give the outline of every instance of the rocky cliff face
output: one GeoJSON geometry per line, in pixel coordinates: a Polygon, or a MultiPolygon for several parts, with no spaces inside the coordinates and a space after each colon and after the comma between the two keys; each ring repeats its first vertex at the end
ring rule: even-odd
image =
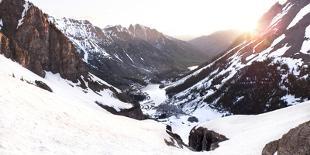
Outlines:
{"type": "Polygon", "coordinates": [[[295,128],[290,130],[287,134],[283,135],[281,139],[268,143],[263,150],[262,155],[273,155],[277,152],[277,155],[306,155],[310,154],[310,122],[305,122],[307,123],[302,124],[295,128]]]}
{"type": "Polygon", "coordinates": [[[309,0],[289,0],[284,5],[275,4],[271,9],[261,20],[261,26],[256,34],[246,34],[241,36],[232,44],[230,49],[211,63],[199,68],[191,74],[174,83],[166,89],[170,97],[168,103],[177,105],[185,111],[190,114],[198,109],[201,110],[212,108],[224,113],[241,114],[256,114],[274,110],[305,101],[310,99],[310,72],[309,68],[310,62],[310,49],[309,45],[310,31],[310,23],[309,0]]]}
{"type": "Polygon", "coordinates": [[[131,25],[127,28],[118,25],[116,26],[109,26],[103,29],[101,29],[93,25],[89,22],[63,18],[64,19],[57,19],[50,17],[50,21],[56,25],[73,43],[89,66],[94,74],[116,86],[127,89],[130,84],[145,84],[147,81],[152,80],[156,82],[175,76],[187,70],[187,67],[205,62],[208,57],[207,55],[197,50],[187,43],[167,36],[153,29],[140,25],[131,25]]]}
{"type": "Polygon", "coordinates": [[[82,75],[87,75],[87,67],[79,57],[73,44],[53,25],[49,23],[47,15],[29,2],[18,0],[3,0],[0,6],[0,18],[3,24],[1,32],[4,44],[4,55],[16,61],[37,74],[44,77],[45,73],[44,71],[51,71],[54,73],[60,73],[61,76],[67,79],[75,81],[82,75]]]}
{"type": "MultiPolygon", "coordinates": [[[[44,14],[41,10],[29,2],[22,0],[2,0],[0,3],[0,53],[13,60],[40,76],[45,78],[46,72],[51,72],[55,74],[59,73],[62,78],[72,81],[80,87],[76,89],[84,89],[85,92],[92,91],[96,92],[99,97],[101,92],[107,90],[112,93],[114,97],[124,102],[129,102],[134,103],[135,101],[112,86],[104,82],[90,74],[86,63],[81,58],[74,44],[53,24],[48,19],[48,15],[44,14]]],[[[140,106],[135,104],[134,108],[128,109],[122,109],[116,113],[138,119],[143,119],[143,115],[140,109],[140,106]]]]}

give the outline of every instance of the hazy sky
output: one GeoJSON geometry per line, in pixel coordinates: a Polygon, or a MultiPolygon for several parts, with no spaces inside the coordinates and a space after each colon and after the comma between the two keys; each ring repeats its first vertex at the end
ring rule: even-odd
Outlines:
{"type": "Polygon", "coordinates": [[[45,12],[56,17],[68,17],[78,19],[86,19],[90,21],[95,25],[103,28],[107,25],[117,25],[119,24],[127,27],[130,24],[134,24],[138,23],[144,25],[154,28],[169,35],[176,36],[198,36],[211,33],[218,30],[227,29],[249,30],[253,29],[259,17],[270,8],[270,6],[276,2],[276,0],[30,0],[45,12]]]}

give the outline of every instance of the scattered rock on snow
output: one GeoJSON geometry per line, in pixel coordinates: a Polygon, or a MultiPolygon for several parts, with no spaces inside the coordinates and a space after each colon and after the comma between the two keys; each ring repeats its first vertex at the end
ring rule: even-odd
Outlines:
{"type": "Polygon", "coordinates": [[[207,128],[200,127],[198,128],[194,127],[191,131],[189,137],[189,147],[196,151],[208,151],[213,150],[219,147],[219,145],[218,144],[223,141],[228,140],[225,136],[215,132],[207,129],[207,128]]]}
{"type": "Polygon", "coordinates": [[[37,87],[41,88],[50,92],[54,92],[52,90],[48,85],[41,81],[36,80],[35,83],[37,87]]]}

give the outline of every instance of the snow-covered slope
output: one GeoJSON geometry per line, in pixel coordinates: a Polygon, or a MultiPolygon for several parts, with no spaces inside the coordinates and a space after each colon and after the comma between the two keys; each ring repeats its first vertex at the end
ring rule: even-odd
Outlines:
{"type": "Polygon", "coordinates": [[[223,155],[227,154],[232,155],[255,155],[261,154],[263,149],[266,144],[272,141],[279,139],[291,129],[296,127],[301,124],[310,120],[310,102],[308,101],[294,106],[259,115],[240,115],[230,116],[223,118],[218,119],[207,122],[196,127],[201,126],[225,135],[229,140],[220,143],[220,147],[214,151],[211,151],[210,154],[219,155],[223,155]]]}
{"type": "MultiPolygon", "coordinates": [[[[74,103],[82,103],[85,105],[92,107],[96,109],[101,109],[95,102],[101,103],[101,104],[109,106],[119,111],[123,109],[128,109],[133,107],[130,103],[125,103],[114,97],[114,93],[110,89],[106,89],[99,92],[95,92],[88,87],[85,89],[81,88],[80,83],[74,83],[71,81],[61,78],[59,74],[54,74],[50,72],[46,72],[46,77],[44,78],[41,77],[24,68],[20,65],[6,58],[2,55],[0,55],[0,74],[3,76],[10,76],[23,81],[26,83],[29,83],[33,85],[37,85],[35,81],[40,81],[44,83],[51,88],[54,94],[60,96],[69,100],[74,103]]],[[[92,81],[96,81],[104,84],[109,85],[105,82],[90,74],[92,81]]],[[[120,92],[117,88],[113,88],[116,90],[120,92]]],[[[114,87],[110,85],[112,88],[114,87]]]]}
{"type": "Polygon", "coordinates": [[[261,25],[256,34],[246,34],[238,38],[230,50],[209,64],[200,67],[191,74],[171,84],[166,90],[170,97],[169,104],[173,104],[183,109],[184,113],[191,114],[198,110],[212,108],[224,113],[226,112],[234,114],[256,114],[274,110],[305,101],[310,100],[310,76],[309,78],[310,71],[309,67],[310,63],[310,59],[307,34],[310,23],[310,13],[308,9],[310,1],[306,0],[288,0],[284,5],[275,4],[269,12],[263,17],[265,25],[261,25]]]}
{"type": "MultiPolygon", "coordinates": [[[[0,154],[6,155],[11,154],[122,154],[126,153],[155,154],[181,153],[176,148],[167,146],[163,140],[170,141],[170,137],[165,133],[165,126],[153,121],[138,121],[124,117],[116,116],[108,113],[97,106],[91,106],[84,101],[87,100],[91,101],[91,98],[83,98],[86,100],[81,100],[83,94],[66,86],[68,82],[57,78],[57,75],[48,75],[47,79],[42,79],[15,63],[0,55],[0,86],[0,135],[0,154]],[[28,83],[35,79],[45,81],[56,92],[52,93],[28,83]]],[[[107,94],[101,98],[112,103],[118,102],[107,94]]],[[[129,106],[125,103],[117,103],[121,106],[129,106]]],[[[100,94],[104,95],[105,91],[100,94]]]]}
{"type": "MultiPolygon", "coordinates": [[[[55,79],[56,75],[48,75],[46,79],[39,77],[12,61],[0,56],[0,107],[0,154],[6,155],[11,154],[124,154],[129,152],[133,154],[193,154],[187,148],[181,149],[166,145],[166,142],[174,141],[165,131],[165,125],[158,122],[148,120],[144,121],[139,121],[123,117],[113,115],[96,106],[91,106],[83,100],[78,99],[78,95],[83,95],[66,87],[67,82],[58,78],[55,79]],[[43,81],[53,89],[54,93],[39,88],[30,83],[33,80],[39,80],[43,81]],[[65,94],[58,89],[63,89],[68,90],[65,94]]],[[[220,143],[220,148],[214,151],[203,154],[214,154],[218,155],[233,154],[242,154],[246,155],[259,154],[266,143],[279,138],[290,129],[310,119],[310,103],[306,102],[301,104],[280,110],[256,116],[232,116],[211,121],[201,125],[199,125],[214,130],[227,136],[230,140],[220,143]],[[260,132],[260,136],[256,135],[260,132]]],[[[188,135],[189,130],[183,129],[188,135]]],[[[114,103],[117,100],[109,100],[114,103]]]]}

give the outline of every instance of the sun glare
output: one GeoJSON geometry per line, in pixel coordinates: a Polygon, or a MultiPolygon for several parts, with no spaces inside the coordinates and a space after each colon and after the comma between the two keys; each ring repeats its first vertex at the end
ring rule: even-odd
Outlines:
{"type": "Polygon", "coordinates": [[[257,28],[257,22],[255,21],[247,21],[240,23],[239,29],[238,27],[237,30],[244,32],[255,33],[255,32],[257,28]]]}
{"type": "Polygon", "coordinates": [[[286,3],[288,1],[286,0],[279,0],[279,4],[281,4],[281,5],[286,3]]]}

